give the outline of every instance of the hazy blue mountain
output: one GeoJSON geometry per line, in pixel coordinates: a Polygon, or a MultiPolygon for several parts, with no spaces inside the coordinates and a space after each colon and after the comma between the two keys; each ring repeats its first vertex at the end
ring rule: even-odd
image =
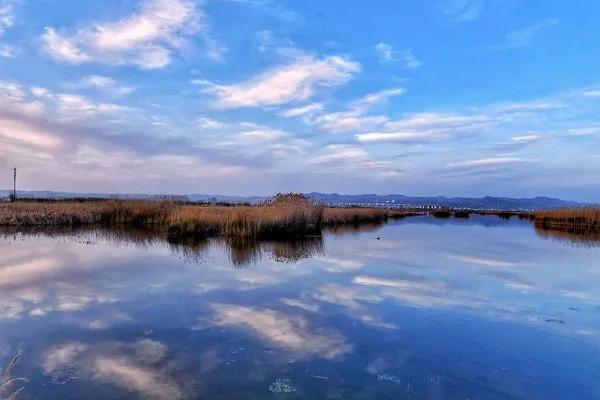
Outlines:
{"type": "Polygon", "coordinates": [[[584,206],[586,204],[547,197],[523,198],[514,198],[496,197],[488,196],[480,198],[435,196],[436,197],[415,197],[398,194],[389,194],[385,195],[371,194],[353,195],[310,193],[309,196],[317,201],[332,204],[384,204],[415,207],[424,206],[437,206],[458,208],[481,209],[520,210],[584,206]]]}

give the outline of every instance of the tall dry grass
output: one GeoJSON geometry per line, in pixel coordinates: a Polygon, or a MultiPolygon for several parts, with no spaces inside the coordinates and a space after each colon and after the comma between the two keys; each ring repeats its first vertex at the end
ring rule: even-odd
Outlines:
{"type": "Polygon", "coordinates": [[[277,195],[273,200],[257,206],[237,206],[233,207],[185,205],[175,208],[168,221],[169,234],[174,236],[197,235],[215,235],[247,237],[265,237],[277,235],[297,235],[313,233],[317,233],[321,226],[323,215],[323,207],[312,202],[303,196],[293,194],[277,195]]]}
{"type": "Polygon", "coordinates": [[[0,399],[12,400],[16,400],[25,388],[19,385],[27,382],[27,379],[20,377],[13,377],[13,370],[16,366],[21,356],[21,353],[18,353],[8,364],[0,373],[0,399]]]}
{"type": "Polygon", "coordinates": [[[593,208],[577,208],[563,209],[545,210],[534,212],[533,217],[536,226],[543,229],[549,229],[560,230],[577,233],[600,232],[600,208],[593,208]]]}
{"type": "Polygon", "coordinates": [[[38,225],[49,226],[71,226],[96,224],[113,225],[124,224],[142,225],[153,224],[164,224],[174,208],[174,204],[166,202],[108,200],[107,201],[73,202],[20,202],[0,204],[0,226],[34,226],[38,225]]]}
{"type": "Polygon", "coordinates": [[[384,222],[392,218],[402,218],[412,214],[410,213],[394,210],[378,208],[372,208],[350,207],[348,208],[333,207],[329,208],[325,208],[323,215],[323,225],[332,227],[333,226],[355,224],[379,222],[384,222]]]}
{"type": "Polygon", "coordinates": [[[21,202],[0,204],[0,226],[24,227],[39,226],[77,226],[81,225],[106,226],[128,225],[145,227],[150,225],[167,229],[170,237],[181,238],[188,236],[205,236],[254,237],[296,236],[320,233],[322,227],[382,221],[406,215],[398,211],[366,208],[326,208],[299,194],[279,194],[271,200],[256,206],[243,205],[231,206],[188,204],[169,202],[145,201],[128,201],[120,200],[79,202],[21,202]]]}

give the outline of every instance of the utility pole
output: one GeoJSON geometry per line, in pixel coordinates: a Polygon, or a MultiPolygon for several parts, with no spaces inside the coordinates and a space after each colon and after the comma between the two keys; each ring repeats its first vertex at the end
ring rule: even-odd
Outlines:
{"type": "Polygon", "coordinates": [[[17,199],[16,188],[17,170],[18,169],[14,168],[13,186],[13,201],[16,201],[17,199]]]}

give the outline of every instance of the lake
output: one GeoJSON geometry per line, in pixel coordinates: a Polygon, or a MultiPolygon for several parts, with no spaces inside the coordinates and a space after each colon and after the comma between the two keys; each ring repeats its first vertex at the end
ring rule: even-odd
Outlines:
{"type": "Polygon", "coordinates": [[[209,239],[176,244],[165,241],[161,236],[137,231],[58,231],[50,233],[19,233],[4,231],[0,236],[0,366],[7,365],[16,354],[22,354],[10,376],[28,379],[20,398],[43,399],[357,399],[600,399],[600,249],[591,242],[571,242],[565,238],[540,235],[528,221],[487,216],[441,219],[422,216],[359,229],[346,228],[298,241],[256,243],[239,240],[209,239]]]}

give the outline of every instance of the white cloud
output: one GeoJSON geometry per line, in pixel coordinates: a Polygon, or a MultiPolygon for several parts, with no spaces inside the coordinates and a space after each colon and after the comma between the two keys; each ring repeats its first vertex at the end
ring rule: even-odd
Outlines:
{"type": "Polygon", "coordinates": [[[328,113],[320,113],[316,110],[309,112],[305,112],[308,110],[294,110],[295,113],[305,113],[304,121],[310,125],[314,125],[325,131],[335,133],[354,131],[358,129],[371,129],[381,125],[389,121],[388,117],[380,115],[366,115],[372,108],[381,103],[388,101],[391,97],[403,95],[406,92],[401,88],[392,88],[368,94],[361,98],[351,102],[347,111],[328,113]]]}
{"type": "Polygon", "coordinates": [[[314,356],[330,359],[334,359],[351,352],[352,348],[343,337],[336,333],[317,328],[311,329],[307,320],[302,317],[293,316],[269,309],[263,309],[224,304],[217,304],[213,306],[217,316],[216,324],[238,326],[247,329],[275,346],[285,349],[301,357],[314,356]]]}
{"type": "Polygon", "coordinates": [[[393,97],[398,96],[405,94],[405,90],[402,88],[391,88],[368,94],[360,99],[356,100],[351,103],[351,109],[358,113],[363,113],[368,111],[375,106],[379,104],[388,100],[393,97]]]}
{"type": "Polygon", "coordinates": [[[499,46],[493,47],[493,49],[502,50],[524,47],[530,46],[533,44],[533,40],[537,34],[546,29],[558,25],[561,20],[554,18],[549,18],[521,29],[516,30],[507,34],[505,42],[499,46]]]}
{"type": "Polygon", "coordinates": [[[226,129],[231,126],[229,123],[226,123],[222,121],[216,120],[212,118],[206,117],[199,117],[197,121],[198,127],[202,129],[211,130],[219,130],[226,129]]]}
{"type": "Polygon", "coordinates": [[[225,61],[225,56],[229,49],[222,43],[213,37],[204,32],[203,36],[205,47],[206,47],[205,54],[206,58],[212,61],[217,63],[221,63],[225,61]]]}
{"type": "Polygon", "coordinates": [[[75,64],[91,61],[92,57],[85,53],[79,47],[73,40],[74,39],[64,37],[59,34],[52,28],[46,28],[45,32],[42,38],[44,46],[44,50],[53,57],[60,60],[75,64]]]}
{"type": "Polygon", "coordinates": [[[28,88],[29,95],[24,87],[15,83],[0,81],[0,112],[8,116],[4,117],[13,121],[15,114],[25,118],[19,123],[28,125],[33,132],[45,131],[47,128],[36,128],[26,119],[33,117],[42,117],[46,118],[45,122],[58,121],[62,122],[69,121],[88,121],[93,118],[102,118],[104,122],[115,121],[127,112],[132,111],[128,107],[112,103],[95,102],[84,96],[67,93],[57,93],[41,87],[32,87],[28,88]]]}
{"type": "Polygon", "coordinates": [[[42,365],[46,375],[52,375],[66,369],[70,369],[74,373],[91,380],[108,383],[138,394],[144,398],[160,400],[172,400],[185,398],[182,386],[171,375],[167,369],[173,367],[159,367],[165,363],[168,348],[162,343],[147,339],[132,343],[114,342],[99,343],[92,345],[80,342],[70,342],[50,348],[46,353],[42,365]]]}
{"type": "Polygon", "coordinates": [[[418,59],[416,57],[412,52],[411,50],[406,50],[403,55],[404,63],[405,68],[413,69],[418,68],[422,66],[422,62],[418,59]]]}
{"type": "Polygon", "coordinates": [[[319,87],[328,87],[340,85],[348,81],[360,68],[359,64],[344,57],[336,56],[330,56],[323,58],[318,58],[304,54],[296,54],[295,60],[287,64],[273,68],[248,81],[231,85],[221,85],[202,80],[192,81],[202,87],[203,91],[216,97],[216,108],[225,108],[256,107],[279,105],[297,101],[305,100],[313,96],[319,87]]]}
{"type": "Polygon", "coordinates": [[[350,171],[370,174],[370,176],[376,175],[383,176],[397,176],[403,174],[403,171],[391,162],[378,160],[372,156],[364,149],[358,146],[343,144],[333,144],[325,147],[320,154],[306,160],[307,165],[319,166],[320,172],[339,173],[346,173],[350,171]]]}
{"type": "Polygon", "coordinates": [[[466,263],[471,264],[479,265],[487,267],[493,267],[504,268],[515,267],[519,265],[519,263],[488,257],[467,255],[452,255],[447,255],[448,258],[466,263]]]}
{"type": "Polygon", "coordinates": [[[200,117],[198,120],[198,125],[202,130],[216,132],[219,136],[213,136],[209,139],[214,142],[219,145],[227,145],[244,146],[261,143],[270,142],[289,137],[289,133],[281,130],[258,124],[247,122],[231,123],[221,121],[206,117],[200,117]]]}
{"type": "Polygon", "coordinates": [[[414,290],[421,291],[442,292],[447,289],[444,284],[436,282],[421,282],[413,280],[392,279],[369,276],[355,276],[353,282],[359,285],[366,286],[384,287],[402,290],[414,290]]]}
{"type": "Polygon", "coordinates": [[[521,143],[528,142],[534,142],[539,140],[543,137],[537,134],[526,134],[528,135],[524,135],[516,136],[511,138],[512,141],[521,143]]]}
{"type": "Polygon", "coordinates": [[[131,93],[136,89],[130,86],[123,86],[113,79],[109,77],[98,75],[89,75],[78,81],[67,84],[66,86],[70,88],[90,88],[99,90],[113,96],[123,96],[131,93]]]}
{"type": "Polygon", "coordinates": [[[10,0],[2,0],[0,3],[0,37],[4,34],[6,30],[14,25],[14,20],[15,18],[13,5],[14,1],[10,0]]]}
{"type": "Polygon", "coordinates": [[[68,94],[59,94],[61,93],[53,95],[54,105],[55,106],[59,116],[64,120],[83,120],[94,117],[113,115],[123,112],[128,108],[120,105],[109,103],[97,103],[92,101],[86,97],[78,95],[68,94]]]}
{"type": "Polygon", "coordinates": [[[462,133],[481,129],[493,125],[495,118],[493,115],[465,115],[446,113],[431,113],[426,112],[408,115],[402,118],[395,120],[388,120],[380,126],[380,129],[357,134],[355,137],[358,141],[366,143],[385,142],[415,142],[441,140],[448,140],[462,133]]]}
{"type": "Polygon", "coordinates": [[[324,114],[314,118],[312,123],[318,126],[323,130],[334,133],[346,132],[380,125],[390,120],[384,116],[366,116],[352,112],[339,112],[335,113],[324,114]]]}
{"type": "Polygon", "coordinates": [[[445,14],[457,23],[462,23],[472,21],[476,19],[480,16],[482,9],[482,0],[446,0],[443,10],[445,14]]]}
{"type": "Polygon", "coordinates": [[[189,35],[200,31],[200,14],[192,0],[145,0],[139,10],[132,15],[114,22],[100,23],[92,23],[90,27],[71,32],[59,33],[55,28],[47,27],[42,39],[44,50],[55,59],[74,64],[78,64],[92,61],[120,65],[134,65],[144,69],[162,68],[170,64],[173,50],[182,47],[189,35]]]}
{"type": "Polygon", "coordinates": [[[366,143],[387,142],[415,142],[419,141],[442,140],[450,138],[451,136],[447,134],[439,132],[413,131],[393,131],[391,132],[369,132],[355,135],[355,138],[360,142],[366,143]]]}
{"type": "Polygon", "coordinates": [[[388,63],[393,62],[397,60],[396,57],[394,50],[392,46],[386,43],[380,42],[375,45],[375,49],[377,52],[379,57],[379,61],[382,63],[388,63]]]}
{"type": "Polygon", "coordinates": [[[310,115],[322,112],[325,106],[321,103],[312,103],[307,105],[288,109],[281,112],[281,115],[287,117],[292,117],[310,115]]]}
{"type": "Polygon", "coordinates": [[[419,68],[422,64],[416,57],[411,50],[406,50],[396,51],[392,45],[382,42],[378,42],[374,47],[378,55],[379,62],[383,64],[392,63],[396,63],[401,62],[404,67],[410,69],[414,69],[419,68]]]}
{"type": "Polygon", "coordinates": [[[254,129],[256,130],[243,131],[237,135],[237,139],[241,142],[245,144],[256,144],[268,141],[271,141],[285,137],[289,134],[280,130],[274,129],[254,129]]]}
{"type": "Polygon", "coordinates": [[[449,164],[453,167],[490,167],[521,163],[534,162],[538,160],[527,159],[518,157],[498,156],[491,157],[462,161],[449,164]]]}
{"type": "Polygon", "coordinates": [[[586,90],[581,93],[583,95],[581,96],[592,98],[600,98],[600,90],[586,90]]]}
{"type": "Polygon", "coordinates": [[[16,48],[12,46],[0,43],[0,57],[9,58],[11,58],[15,56],[17,52],[16,48]]]}
{"type": "Polygon", "coordinates": [[[267,30],[263,30],[256,33],[256,40],[258,43],[258,52],[265,52],[271,50],[275,50],[281,52],[282,49],[290,49],[294,47],[294,42],[284,35],[275,34],[271,31],[267,30]]]}
{"type": "MultiPolygon", "coordinates": [[[[14,5],[17,0],[0,0],[0,39],[6,31],[14,25],[15,21],[15,12],[14,5]]],[[[16,53],[16,48],[10,45],[6,44],[0,43],[0,57],[8,58],[13,57],[16,53]]]]}

